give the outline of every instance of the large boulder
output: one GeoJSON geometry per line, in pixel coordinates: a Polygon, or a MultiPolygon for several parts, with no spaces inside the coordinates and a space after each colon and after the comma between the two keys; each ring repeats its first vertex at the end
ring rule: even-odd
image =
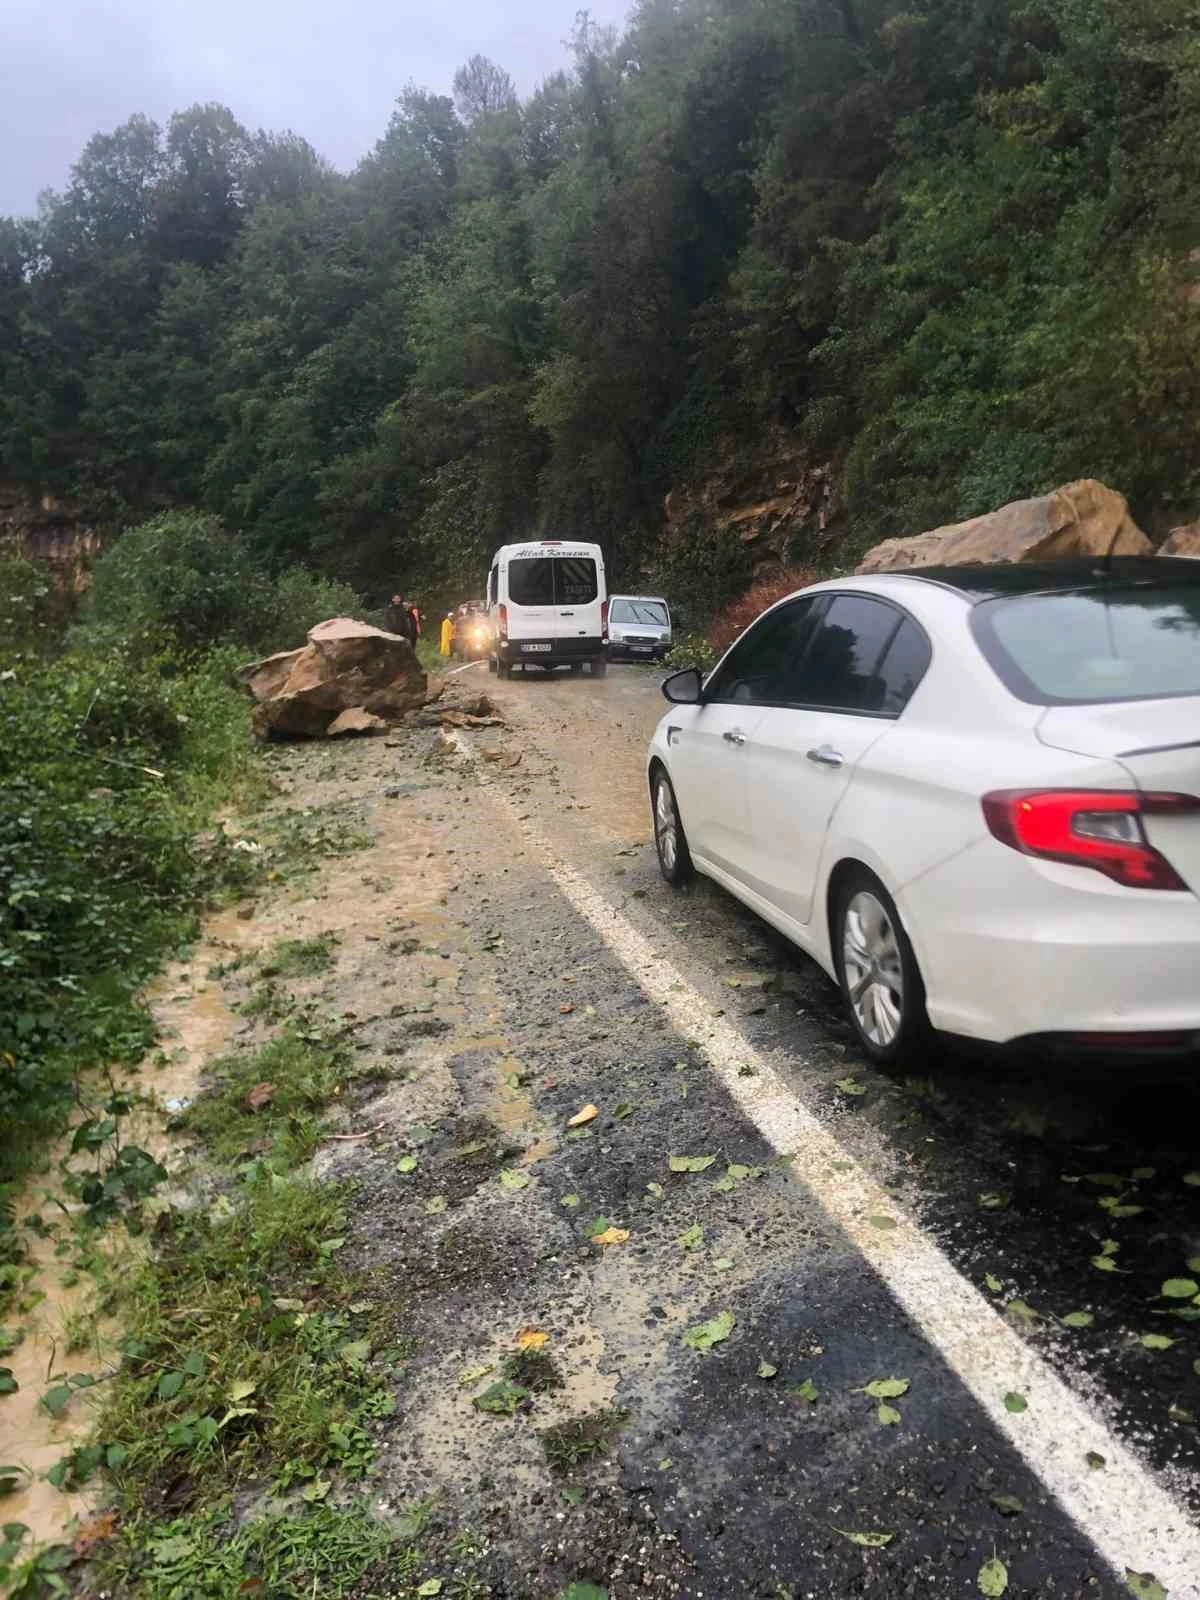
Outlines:
{"type": "MultiPolygon", "coordinates": [[[[350,730],[342,714],[357,710],[385,723],[396,721],[425,702],[428,684],[408,640],[354,619],[341,617],[320,623],[308,632],[308,644],[297,650],[278,654],[244,668],[240,677],[256,702],[253,725],[259,737],[312,738],[327,736],[336,724],[338,733],[350,730]]],[[[364,730],[368,724],[351,718],[351,725],[364,730]]]]}
{"type": "Polygon", "coordinates": [[[1131,518],[1125,497],[1095,480],[1080,480],[1040,497],[1014,502],[983,516],[912,536],[889,539],[870,550],[857,569],[861,574],[932,565],[968,565],[1027,562],[1076,556],[1153,554],[1152,543],[1131,518]]]}
{"type": "Polygon", "coordinates": [[[1195,558],[1200,558],[1200,521],[1179,526],[1171,530],[1158,552],[1159,555],[1195,558]]]}

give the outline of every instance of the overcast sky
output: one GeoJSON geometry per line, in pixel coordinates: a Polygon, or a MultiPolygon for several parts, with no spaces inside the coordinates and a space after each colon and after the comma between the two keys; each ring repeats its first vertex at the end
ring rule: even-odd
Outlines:
{"type": "MultiPolygon", "coordinates": [[[[250,129],[294,130],[337,166],[346,169],[371,147],[386,126],[395,98],[408,80],[448,93],[455,68],[477,50],[509,70],[523,95],[565,62],[564,43],[582,0],[401,0],[0,0],[0,215],[33,213],[41,189],[63,187],[73,162],[92,133],[113,128],[137,111],[164,123],[172,111],[203,101],[225,102],[250,129]]],[[[589,0],[587,8],[596,22],[620,22],[629,0],[589,0]]]]}

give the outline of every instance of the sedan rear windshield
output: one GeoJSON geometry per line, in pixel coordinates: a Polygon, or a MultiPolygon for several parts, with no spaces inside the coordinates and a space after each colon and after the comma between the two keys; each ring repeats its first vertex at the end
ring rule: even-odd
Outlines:
{"type": "Polygon", "coordinates": [[[541,556],[512,559],[508,565],[508,595],[513,604],[524,606],[584,604],[596,600],[598,591],[596,562],[590,558],[541,556]]]}
{"type": "Polygon", "coordinates": [[[1200,573],[1195,584],[1117,586],[1086,591],[1036,594],[985,602],[972,612],[972,628],[985,656],[1009,689],[1026,702],[1050,705],[1087,704],[1200,695],[1200,573]]]}
{"type": "Polygon", "coordinates": [[[615,623],[640,624],[658,627],[667,627],[669,618],[665,604],[651,600],[613,600],[611,609],[610,620],[615,623]]]}

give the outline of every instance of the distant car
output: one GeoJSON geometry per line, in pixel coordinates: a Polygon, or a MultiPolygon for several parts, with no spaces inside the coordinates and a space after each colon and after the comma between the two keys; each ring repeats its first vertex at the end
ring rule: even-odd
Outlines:
{"type": "Polygon", "coordinates": [[[743,634],[704,682],[694,668],[667,678],[662,691],[672,704],[652,739],[648,773],[656,842],[663,876],[679,884],[693,867],[714,878],[817,960],[839,983],[862,1048],[884,1065],[918,1057],[929,1027],[991,1043],[1037,1040],[1084,1052],[1193,1055],[1200,1035],[1200,562],[1132,558],[993,567],[929,569],[824,582],[777,603],[743,634]]]}
{"type": "Polygon", "coordinates": [[[481,608],[471,608],[465,612],[461,610],[455,614],[452,649],[455,656],[466,661],[481,660],[489,656],[492,646],[492,631],[487,612],[481,608]]]}
{"type": "Polygon", "coordinates": [[[670,651],[672,640],[672,625],[667,601],[659,597],[624,595],[613,595],[610,600],[609,619],[609,659],[660,660],[670,651]]]}

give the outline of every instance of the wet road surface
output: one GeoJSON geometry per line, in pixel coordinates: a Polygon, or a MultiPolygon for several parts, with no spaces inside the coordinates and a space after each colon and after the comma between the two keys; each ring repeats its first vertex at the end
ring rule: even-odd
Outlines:
{"type": "Polygon", "coordinates": [[[1188,1302],[1162,1296],[1162,1283],[1200,1271],[1197,1091],[1028,1063],[1022,1071],[936,1052],[918,1077],[887,1078],[857,1056],[828,980],[714,885],[673,893],[658,877],[644,793],[644,746],[661,710],[660,672],[614,667],[605,680],[534,674],[500,685],[479,669],[464,679],[499,702],[506,725],[449,739],[431,731],[329,751],[281,750],[276,770],[308,804],[355,805],[419,891],[379,889],[406,944],[365,923],[350,878],[325,890],[323,917],[344,932],[332,1001],[387,1000],[358,1041],[403,1062],[395,1082],[352,1114],[383,1135],[329,1152],[328,1169],[358,1183],[357,1264],[386,1290],[417,1349],[384,1436],[381,1505],[435,1500],[447,1525],[474,1529],[470,1574],[493,1594],[552,1600],[573,1581],[605,1585],[612,1596],[1038,1596],[1200,1595],[1199,1335],[1188,1302]],[[523,1328],[545,1333],[546,1369],[508,1417],[471,1404],[494,1380],[523,1328]],[[420,1151],[419,1172],[396,1178],[399,1150],[420,1151]]]}

